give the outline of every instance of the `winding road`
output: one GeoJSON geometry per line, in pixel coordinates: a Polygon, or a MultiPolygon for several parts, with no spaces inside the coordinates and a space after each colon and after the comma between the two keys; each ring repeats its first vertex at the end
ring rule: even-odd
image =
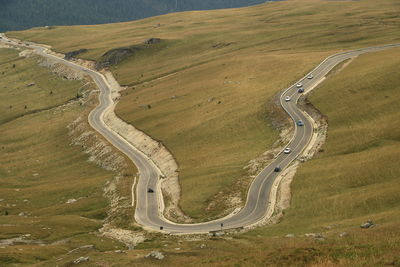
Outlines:
{"type": "Polygon", "coordinates": [[[89,115],[89,122],[91,126],[109,141],[113,145],[129,157],[137,167],[140,173],[140,177],[136,189],[136,203],[135,220],[146,229],[168,233],[206,233],[223,229],[243,228],[255,224],[264,218],[270,208],[272,195],[271,191],[274,183],[280,173],[274,172],[274,168],[279,165],[282,170],[290,165],[303,151],[310,141],[313,134],[313,125],[309,117],[297,107],[297,102],[301,95],[298,91],[297,83],[301,83],[305,93],[313,88],[337,65],[346,60],[367,52],[373,52],[395,47],[400,47],[400,44],[395,44],[364,48],[335,54],[327,58],[309,73],[287,89],[283,90],[280,97],[281,105],[292,119],[295,126],[295,134],[287,147],[291,148],[291,153],[287,154],[281,152],[272,163],[263,169],[254,179],[249,189],[245,206],[236,214],[213,221],[195,224],[176,224],[163,217],[163,200],[160,187],[160,171],[150,159],[105,124],[103,119],[105,112],[111,112],[114,104],[111,94],[112,89],[105,78],[101,73],[94,71],[48,53],[48,49],[37,44],[17,41],[7,38],[4,34],[0,34],[0,41],[10,45],[33,49],[37,54],[63,64],[71,68],[85,73],[91,77],[100,89],[99,104],[89,115]],[[299,119],[303,121],[304,125],[299,127],[296,123],[299,119]],[[148,188],[154,188],[154,193],[147,193],[148,188]],[[285,101],[285,96],[290,96],[290,101],[285,101]],[[308,80],[309,75],[314,77],[308,80]]]}

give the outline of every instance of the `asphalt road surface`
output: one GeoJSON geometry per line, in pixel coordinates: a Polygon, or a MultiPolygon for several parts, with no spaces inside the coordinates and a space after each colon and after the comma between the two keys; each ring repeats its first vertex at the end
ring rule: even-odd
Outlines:
{"type": "Polygon", "coordinates": [[[162,214],[163,204],[160,186],[160,171],[146,155],[136,149],[122,137],[105,125],[103,118],[105,112],[112,107],[111,88],[102,74],[71,62],[47,53],[47,49],[36,44],[10,40],[4,35],[0,35],[0,41],[12,45],[34,49],[36,53],[44,57],[50,58],[71,68],[86,73],[95,81],[100,90],[99,104],[89,115],[89,122],[91,126],[109,141],[113,145],[128,156],[138,168],[140,175],[136,191],[136,205],[135,220],[147,230],[161,230],[166,233],[208,233],[206,232],[246,227],[255,224],[264,218],[270,204],[270,196],[273,183],[280,173],[273,170],[278,166],[283,170],[300,155],[308,144],[313,134],[313,127],[308,117],[298,108],[297,103],[300,95],[297,84],[301,83],[305,93],[317,84],[337,65],[346,60],[367,52],[373,52],[400,46],[400,44],[385,45],[354,50],[336,54],[329,57],[322,62],[313,70],[293,85],[280,93],[281,105],[292,119],[295,126],[295,135],[287,146],[291,149],[291,153],[287,154],[281,153],[275,158],[273,162],[264,169],[256,176],[249,189],[246,203],[243,209],[235,215],[208,222],[195,224],[176,224],[164,218],[162,214]],[[303,122],[303,127],[296,124],[299,120],[303,122]],[[148,193],[148,188],[154,189],[154,193],[148,193]],[[290,96],[290,101],[285,101],[285,96],[290,96]],[[311,80],[307,77],[312,74],[311,80]]]}

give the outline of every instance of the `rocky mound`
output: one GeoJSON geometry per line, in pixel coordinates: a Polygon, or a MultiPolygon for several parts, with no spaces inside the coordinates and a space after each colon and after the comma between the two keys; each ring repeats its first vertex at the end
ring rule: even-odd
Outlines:
{"type": "Polygon", "coordinates": [[[66,53],[64,58],[67,60],[69,60],[76,57],[76,56],[80,54],[89,51],[86,49],[80,49],[78,50],[77,50],[66,53]]]}
{"type": "Polygon", "coordinates": [[[110,66],[119,64],[121,62],[127,58],[133,55],[139,51],[144,50],[148,48],[153,45],[161,43],[162,40],[158,38],[151,38],[147,40],[142,44],[129,46],[130,47],[124,47],[112,49],[103,54],[102,58],[96,63],[96,67],[98,70],[104,68],[106,68],[110,66]]]}

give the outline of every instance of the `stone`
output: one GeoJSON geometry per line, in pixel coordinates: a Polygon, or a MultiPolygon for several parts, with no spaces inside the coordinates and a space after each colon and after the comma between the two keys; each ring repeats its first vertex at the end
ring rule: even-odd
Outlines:
{"type": "Polygon", "coordinates": [[[325,237],[321,234],[317,234],[314,238],[314,240],[321,241],[325,241],[325,237]]]}
{"type": "Polygon", "coordinates": [[[71,204],[77,202],[77,200],[75,199],[70,199],[68,200],[67,200],[66,204],[71,204]]]}
{"type": "Polygon", "coordinates": [[[318,235],[314,233],[307,233],[305,234],[304,235],[304,236],[309,237],[315,237],[318,235]]]}
{"type": "Polygon", "coordinates": [[[348,236],[348,233],[347,232],[343,232],[339,234],[339,237],[343,237],[348,236]]]}
{"type": "Polygon", "coordinates": [[[89,261],[89,257],[81,257],[73,261],[74,264],[79,264],[80,263],[89,261]]]}
{"type": "Polygon", "coordinates": [[[206,247],[206,245],[204,244],[202,244],[198,247],[202,249],[206,247]]]}
{"type": "Polygon", "coordinates": [[[373,220],[369,220],[359,226],[362,227],[360,228],[366,229],[374,227],[376,225],[371,221],[373,220]]]}
{"type": "Polygon", "coordinates": [[[159,38],[150,38],[146,40],[145,43],[146,44],[156,44],[161,42],[161,39],[159,38]]]}
{"type": "Polygon", "coordinates": [[[295,237],[295,235],[293,234],[288,234],[284,237],[291,238],[295,237]]]}
{"type": "Polygon", "coordinates": [[[151,251],[148,255],[144,256],[147,258],[152,257],[156,259],[161,260],[165,258],[165,256],[163,255],[164,254],[158,251],[151,251]]]}

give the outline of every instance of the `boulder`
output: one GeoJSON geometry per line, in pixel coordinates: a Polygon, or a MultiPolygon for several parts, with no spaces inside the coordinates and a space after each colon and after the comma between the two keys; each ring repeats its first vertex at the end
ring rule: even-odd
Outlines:
{"type": "Polygon", "coordinates": [[[367,221],[359,226],[362,227],[360,228],[366,229],[374,227],[376,225],[370,220],[367,221]]]}
{"type": "Polygon", "coordinates": [[[73,261],[74,264],[79,264],[80,263],[89,261],[89,257],[81,257],[73,261]]]}
{"type": "Polygon", "coordinates": [[[146,258],[152,257],[153,258],[160,260],[164,259],[166,257],[163,255],[164,254],[158,251],[154,251],[150,252],[147,256],[146,254],[146,258]]]}
{"type": "Polygon", "coordinates": [[[156,44],[161,42],[161,39],[159,38],[150,38],[146,40],[145,43],[146,44],[156,44]]]}
{"type": "Polygon", "coordinates": [[[344,237],[348,235],[348,233],[347,232],[343,232],[339,234],[339,237],[344,237]]]}
{"type": "Polygon", "coordinates": [[[67,200],[66,204],[71,204],[77,202],[77,200],[75,199],[70,199],[68,200],[67,200]]]}

